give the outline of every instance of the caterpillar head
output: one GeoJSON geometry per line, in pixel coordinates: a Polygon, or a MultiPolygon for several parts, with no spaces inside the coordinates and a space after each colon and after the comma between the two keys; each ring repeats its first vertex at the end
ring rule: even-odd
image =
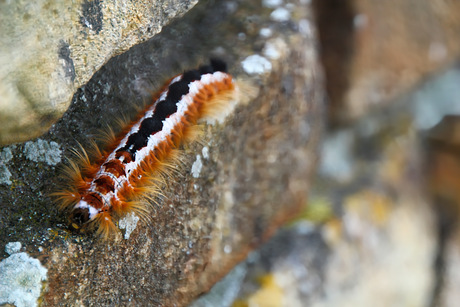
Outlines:
{"type": "Polygon", "coordinates": [[[72,230],[82,233],[92,232],[95,231],[96,235],[105,239],[106,239],[113,235],[117,235],[118,232],[114,223],[112,213],[107,206],[104,206],[99,197],[95,197],[95,195],[89,194],[81,198],[71,211],[69,217],[69,224],[72,230]]]}
{"type": "Polygon", "coordinates": [[[72,211],[72,212],[69,218],[70,225],[72,229],[76,230],[80,230],[84,224],[85,225],[90,220],[89,217],[89,210],[86,208],[77,208],[72,211]]]}
{"type": "Polygon", "coordinates": [[[85,199],[81,199],[73,208],[69,216],[69,224],[72,230],[75,230],[81,232],[85,232],[88,230],[89,226],[99,212],[98,210],[91,206],[85,199]]]}

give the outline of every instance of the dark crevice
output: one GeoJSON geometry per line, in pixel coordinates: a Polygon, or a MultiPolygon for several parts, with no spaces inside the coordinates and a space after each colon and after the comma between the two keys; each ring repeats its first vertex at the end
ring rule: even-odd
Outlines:
{"type": "Polygon", "coordinates": [[[351,60],[353,53],[354,32],[353,23],[355,12],[351,1],[335,0],[313,0],[313,7],[315,12],[321,50],[319,54],[325,72],[326,80],[326,88],[329,99],[329,116],[331,125],[340,125],[345,118],[341,113],[343,110],[344,96],[350,85],[350,74],[351,60]]]}
{"type": "Polygon", "coordinates": [[[452,201],[438,197],[434,201],[436,221],[437,223],[436,227],[437,233],[437,244],[436,253],[433,266],[434,270],[434,286],[432,291],[431,300],[428,306],[433,307],[440,306],[442,293],[445,283],[445,274],[447,270],[446,255],[448,244],[451,237],[455,230],[458,219],[458,210],[457,205],[452,203],[452,201]]]}

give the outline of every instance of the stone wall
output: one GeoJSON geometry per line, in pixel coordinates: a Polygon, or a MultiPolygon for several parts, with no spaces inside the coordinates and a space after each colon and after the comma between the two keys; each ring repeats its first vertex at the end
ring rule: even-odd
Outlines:
{"type": "Polygon", "coordinates": [[[0,302],[20,306],[92,305],[235,306],[455,306],[458,252],[457,116],[442,116],[458,113],[458,68],[452,65],[459,55],[457,3],[444,1],[297,1],[267,0],[260,1],[223,1],[123,2],[83,1],[71,7],[52,2],[0,2],[2,32],[0,36],[0,96],[1,144],[10,144],[0,149],[0,248],[0,302]],[[120,119],[132,118],[166,79],[207,62],[213,56],[228,62],[230,74],[256,89],[247,104],[239,105],[224,123],[205,127],[201,141],[182,148],[181,161],[155,201],[159,203],[148,222],[131,215],[118,224],[122,237],[106,242],[68,231],[65,217],[49,197],[60,183],[61,168],[80,146],[86,148],[111,126],[115,130],[120,119]]]}

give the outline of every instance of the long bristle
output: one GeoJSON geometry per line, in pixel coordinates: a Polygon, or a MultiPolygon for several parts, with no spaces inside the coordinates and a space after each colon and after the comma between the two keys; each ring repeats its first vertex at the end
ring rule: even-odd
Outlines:
{"type": "Polygon", "coordinates": [[[50,194],[50,195],[55,201],[58,205],[58,207],[62,212],[68,209],[72,206],[79,200],[80,196],[78,190],[84,186],[85,182],[82,175],[81,169],[92,165],[85,150],[78,151],[76,150],[71,150],[74,160],[68,159],[66,164],[61,167],[61,184],[58,190],[50,194]]]}
{"type": "Polygon", "coordinates": [[[105,240],[112,238],[117,238],[119,235],[118,229],[114,223],[113,218],[108,212],[103,212],[98,215],[98,216],[96,221],[94,222],[97,226],[96,235],[101,238],[105,240]]]}
{"type": "Polygon", "coordinates": [[[71,190],[63,189],[65,190],[62,190],[57,192],[51,193],[51,195],[55,200],[58,205],[60,210],[65,210],[67,209],[76,203],[80,198],[80,196],[78,192],[71,190]]]}

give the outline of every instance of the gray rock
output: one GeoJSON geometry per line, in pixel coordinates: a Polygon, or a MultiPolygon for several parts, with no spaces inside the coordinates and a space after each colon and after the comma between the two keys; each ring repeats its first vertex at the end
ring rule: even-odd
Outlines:
{"type": "Polygon", "coordinates": [[[289,6],[294,12],[289,20],[280,22],[270,19],[271,10],[252,2],[242,1],[227,2],[211,1],[199,4],[181,18],[164,27],[161,33],[111,60],[94,74],[90,81],[76,91],[69,109],[55,125],[32,146],[21,144],[8,147],[13,157],[3,164],[9,170],[8,183],[0,185],[0,247],[11,241],[22,241],[24,251],[40,261],[48,270],[46,289],[42,296],[42,306],[71,305],[184,305],[206,291],[257,246],[270,237],[281,224],[299,211],[305,204],[311,175],[316,163],[317,147],[323,125],[324,104],[323,81],[316,51],[317,41],[314,36],[299,30],[299,24],[312,23],[309,6],[295,2],[289,6]],[[141,105],[169,77],[207,62],[211,56],[221,57],[228,62],[230,72],[237,78],[246,79],[260,89],[260,94],[246,105],[240,105],[225,123],[206,127],[202,142],[185,147],[177,174],[172,175],[162,192],[165,196],[158,199],[160,206],[152,213],[151,222],[129,223],[129,238],[107,243],[101,242],[90,236],[78,236],[67,231],[66,216],[58,212],[49,195],[60,183],[58,165],[48,163],[71,157],[71,151],[82,146],[87,147],[97,134],[108,126],[116,127],[117,118],[129,117],[136,105],[141,105]],[[246,74],[241,63],[254,53],[266,58],[271,65],[263,64],[262,72],[249,57],[249,65],[255,65],[251,71],[262,73],[246,74]],[[262,28],[271,28],[271,37],[259,35],[262,28]],[[202,165],[195,164],[193,175],[190,170],[198,154],[202,165]],[[46,152],[45,148],[55,148],[51,156],[46,152]]]}
{"type": "Polygon", "coordinates": [[[87,82],[95,72],[112,57],[125,51],[131,47],[150,38],[157,33],[173,18],[183,14],[196,4],[198,0],[174,1],[124,1],[120,2],[93,0],[75,1],[52,1],[42,0],[33,2],[27,1],[3,1],[0,5],[0,56],[0,94],[2,98],[0,105],[0,144],[18,142],[35,137],[45,132],[66,110],[76,89],[87,82]]]}

